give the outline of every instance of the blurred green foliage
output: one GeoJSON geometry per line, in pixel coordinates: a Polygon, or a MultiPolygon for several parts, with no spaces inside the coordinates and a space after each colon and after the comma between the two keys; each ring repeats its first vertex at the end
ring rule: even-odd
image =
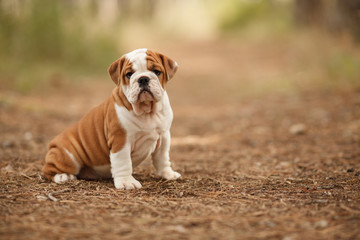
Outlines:
{"type": "Polygon", "coordinates": [[[342,82],[349,82],[355,84],[359,84],[360,72],[360,60],[357,56],[352,55],[348,52],[342,51],[337,51],[332,54],[325,62],[325,69],[329,75],[329,79],[333,82],[339,81],[342,82]]]}
{"type": "Polygon", "coordinates": [[[219,27],[223,33],[248,34],[252,32],[263,35],[289,33],[288,32],[293,29],[293,22],[291,9],[292,5],[292,2],[281,3],[274,1],[256,0],[258,1],[247,1],[227,0],[224,5],[219,23],[219,27]],[[256,32],[252,31],[256,28],[256,32]]]}
{"type": "MultiPolygon", "coordinates": [[[[206,41],[216,39],[227,41],[227,37],[243,43],[257,43],[265,49],[280,42],[289,46],[289,55],[293,60],[292,72],[307,72],[297,78],[304,79],[303,75],[313,83],[316,78],[323,84],[341,85],[343,81],[355,83],[359,81],[360,65],[358,54],[352,47],[346,47],[348,42],[336,41],[336,37],[330,38],[318,28],[298,28],[295,11],[300,0],[225,0],[221,1],[213,0],[194,1],[190,0],[175,1],[161,0],[154,1],[132,0],[115,1],[85,0],[30,0],[26,1],[16,0],[0,0],[0,87],[11,88],[25,92],[44,86],[45,91],[49,84],[57,87],[62,81],[69,82],[80,79],[93,79],[106,76],[106,70],[110,63],[121,55],[122,42],[131,42],[130,47],[139,44],[140,47],[151,45],[151,40],[158,39],[183,45],[191,41],[206,41]],[[332,44],[340,44],[335,49],[332,44]]],[[[259,84],[255,88],[289,88],[291,80],[286,76],[279,76],[280,85],[273,81],[259,84]]],[[[300,13],[306,15],[308,7],[300,13]]],[[[307,1],[312,8],[311,1],[307,1]]]]}
{"type": "Polygon", "coordinates": [[[34,86],[44,84],[48,78],[54,75],[59,75],[59,72],[66,72],[66,75],[75,75],[86,71],[89,74],[96,74],[104,72],[112,60],[119,56],[116,39],[105,32],[100,30],[92,34],[87,31],[92,27],[88,25],[86,20],[92,17],[91,5],[82,12],[78,12],[79,8],[75,8],[71,1],[51,0],[34,0],[21,3],[25,5],[16,6],[4,7],[4,2],[0,0],[0,60],[2,63],[0,66],[0,86],[13,87],[24,92],[31,90],[34,86]]]}

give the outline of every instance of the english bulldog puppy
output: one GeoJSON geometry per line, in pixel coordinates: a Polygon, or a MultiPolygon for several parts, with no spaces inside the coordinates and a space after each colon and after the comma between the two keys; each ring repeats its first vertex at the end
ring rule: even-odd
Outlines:
{"type": "Polygon", "coordinates": [[[59,184],[77,178],[86,179],[113,178],[115,187],[119,189],[133,189],[143,187],[132,175],[134,168],[146,159],[151,158],[157,174],[166,179],[170,180],[180,178],[180,174],[172,170],[169,156],[170,142],[170,128],[173,118],[173,114],[165,87],[167,83],[174,75],[178,68],[177,63],[164,55],[147,49],[137,49],[123,56],[111,64],[108,70],[110,77],[117,85],[108,99],[85,115],[80,121],[57,136],[50,142],[43,169],[44,176],[59,184]]]}

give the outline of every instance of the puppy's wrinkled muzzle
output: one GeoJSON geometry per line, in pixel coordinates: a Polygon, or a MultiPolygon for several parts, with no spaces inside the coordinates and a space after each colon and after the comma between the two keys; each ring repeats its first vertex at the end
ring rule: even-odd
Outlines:
{"type": "Polygon", "coordinates": [[[138,101],[134,104],[133,105],[134,110],[137,115],[140,115],[144,113],[150,113],[155,111],[156,102],[154,96],[152,92],[146,88],[145,88],[141,90],[138,96],[138,101]]]}
{"type": "Polygon", "coordinates": [[[138,98],[138,102],[143,102],[154,101],[154,97],[151,91],[147,89],[144,89],[140,91],[138,98]]]}

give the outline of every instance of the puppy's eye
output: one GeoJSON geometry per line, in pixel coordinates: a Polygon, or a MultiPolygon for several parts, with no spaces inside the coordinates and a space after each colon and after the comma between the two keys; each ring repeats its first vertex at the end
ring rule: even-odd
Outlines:
{"type": "Polygon", "coordinates": [[[126,72],[126,76],[129,80],[133,74],[133,72],[128,72],[127,74],[126,72]]]}
{"type": "Polygon", "coordinates": [[[153,70],[154,73],[158,76],[160,76],[162,72],[158,70],[153,70]]]}

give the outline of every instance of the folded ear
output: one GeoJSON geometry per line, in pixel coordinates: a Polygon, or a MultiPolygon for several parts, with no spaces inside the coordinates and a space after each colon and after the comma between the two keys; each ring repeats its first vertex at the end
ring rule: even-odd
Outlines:
{"type": "Polygon", "coordinates": [[[110,76],[116,85],[120,85],[121,81],[121,71],[123,67],[123,65],[125,61],[125,57],[123,56],[111,64],[109,68],[108,67],[108,72],[110,76]]]}
{"type": "Polygon", "coordinates": [[[165,69],[167,73],[168,79],[169,80],[174,76],[178,68],[178,66],[177,62],[162,54],[158,53],[159,56],[165,69]]]}

